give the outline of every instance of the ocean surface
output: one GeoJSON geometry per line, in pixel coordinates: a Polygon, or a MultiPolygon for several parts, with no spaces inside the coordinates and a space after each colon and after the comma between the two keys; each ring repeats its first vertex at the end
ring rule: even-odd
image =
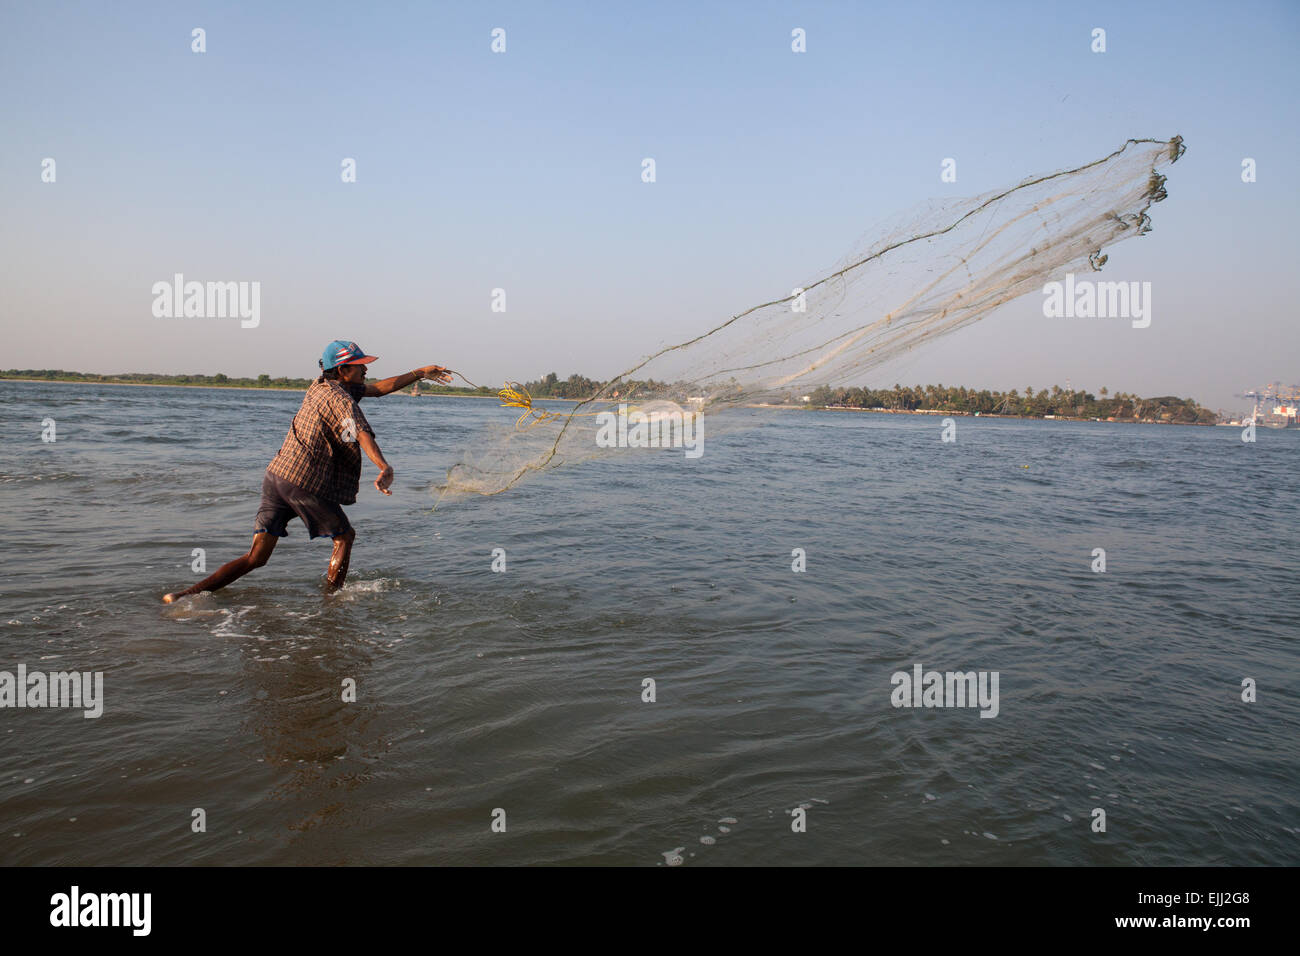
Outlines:
{"type": "Polygon", "coordinates": [[[0,670],[103,672],[103,716],[72,709],[0,708],[0,864],[57,864],[1136,865],[1300,863],[1300,555],[1295,502],[1300,433],[1262,430],[1252,445],[1236,429],[957,418],[957,442],[940,442],[940,418],[848,412],[740,411],[729,428],[706,433],[703,457],[632,449],[536,478],[500,496],[435,503],[434,484],[487,423],[514,420],[491,400],[391,396],[362,405],[397,476],[391,499],[376,493],[367,461],[357,504],[347,509],[358,534],[346,589],[326,597],[321,586],[331,548],[294,521],[269,564],[223,591],[164,607],[160,596],[195,583],[193,549],[205,549],[207,573],[248,549],[263,474],[301,400],[300,393],[0,382],[0,523],[0,670]],[[985,719],[977,707],[893,707],[894,673],[998,672],[998,715],[985,719]],[[1242,701],[1244,679],[1256,681],[1255,702],[1242,701]]]}

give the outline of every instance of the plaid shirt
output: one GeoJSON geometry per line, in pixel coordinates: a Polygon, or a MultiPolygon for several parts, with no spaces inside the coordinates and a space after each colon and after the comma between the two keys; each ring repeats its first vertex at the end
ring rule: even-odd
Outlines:
{"type": "Polygon", "coordinates": [[[374,437],[374,432],[354,399],[342,385],[335,381],[317,379],[308,389],[281,448],[268,467],[268,471],[323,499],[341,504],[355,503],[359,484],[362,452],[355,435],[362,430],[374,437]]]}

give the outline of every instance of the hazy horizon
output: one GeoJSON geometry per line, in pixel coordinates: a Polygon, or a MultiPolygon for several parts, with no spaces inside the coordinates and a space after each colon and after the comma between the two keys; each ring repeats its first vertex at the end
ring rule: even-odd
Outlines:
{"type": "Polygon", "coordinates": [[[1168,170],[1168,200],[1152,207],[1153,232],[1113,247],[1101,280],[1152,282],[1153,323],[1141,330],[1124,321],[1044,319],[1041,296],[1027,295],[975,325],[847,385],[938,384],[1005,390],[1056,385],[1194,398],[1211,409],[1248,410],[1243,389],[1300,380],[1300,349],[1289,308],[1300,291],[1293,226],[1300,199],[1285,173],[1296,150],[1299,11],[1287,3],[1249,3],[1228,17],[1208,4],[1074,7],[1009,3],[978,10],[955,4],[884,10],[828,4],[720,4],[620,10],[499,4],[462,8],[164,5],[125,8],[53,3],[0,10],[0,76],[9,95],[0,107],[4,350],[3,368],[310,378],[326,341],[352,338],[377,357],[374,378],[440,362],[482,385],[574,373],[608,379],[660,345],[686,339],[832,265],[876,224],[929,199],[968,196],[1102,157],[1131,137],[1184,137],[1188,153],[1168,170]],[[260,283],[260,321],[155,318],[153,285],[178,273],[197,281],[260,283]],[[942,160],[956,159],[957,182],[940,182],[942,160]],[[807,53],[791,52],[792,29],[806,30],[807,53]],[[1090,51],[1093,28],[1106,29],[1106,53],[1090,51]],[[642,158],[655,158],[656,182],[641,182],[642,158]],[[343,159],[356,159],[356,183],[340,181],[343,159]],[[206,53],[191,52],[193,28],[205,29],[206,53]],[[1245,157],[1257,162],[1258,181],[1241,181],[1245,157]],[[490,50],[496,27],[506,30],[506,53],[490,50]],[[507,311],[492,312],[493,289],[506,290],[507,311]],[[42,182],[44,159],[56,160],[56,181],[42,182]]]}

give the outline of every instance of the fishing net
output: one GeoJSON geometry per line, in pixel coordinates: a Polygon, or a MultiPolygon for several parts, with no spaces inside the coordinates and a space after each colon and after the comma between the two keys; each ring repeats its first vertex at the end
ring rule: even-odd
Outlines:
{"type": "Polygon", "coordinates": [[[624,448],[663,447],[663,432],[688,428],[734,407],[772,401],[794,401],[820,385],[859,386],[874,369],[904,353],[980,320],[1003,304],[1074,271],[1099,270],[1107,258],[1102,249],[1150,230],[1149,207],[1166,197],[1161,169],[1176,161],[1185,149],[1179,136],[1171,140],[1131,139],[1111,154],[1078,167],[1036,177],[973,198],[930,202],[899,218],[880,235],[854,249],[836,266],[791,287],[790,295],[750,307],[693,338],[647,355],[573,406],[538,408],[524,389],[513,383],[501,392],[503,403],[522,412],[470,445],[450,469],[439,494],[500,494],[531,474],[624,448]]]}

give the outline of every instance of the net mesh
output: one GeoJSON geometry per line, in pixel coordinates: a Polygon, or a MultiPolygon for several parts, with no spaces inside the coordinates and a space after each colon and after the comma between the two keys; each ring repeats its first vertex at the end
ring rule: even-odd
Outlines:
{"type": "Polygon", "coordinates": [[[1150,231],[1149,206],[1165,198],[1163,169],[1183,155],[1181,136],[1171,140],[1131,139],[1111,154],[1074,168],[1025,179],[1018,184],[972,198],[929,202],[896,220],[883,234],[855,248],[837,265],[793,288],[789,296],[750,307],[695,337],[645,356],[576,405],[528,410],[532,398],[516,391],[523,414],[491,430],[460,453],[438,495],[501,493],[530,475],[629,445],[609,443],[610,413],[713,416],[739,405],[794,399],[820,385],[855,386],[889,360],[980,320],[1000,306],[1070,272],[1101,268],[1107,257],[1103,250],[1126,238],[1150,231]]]}

